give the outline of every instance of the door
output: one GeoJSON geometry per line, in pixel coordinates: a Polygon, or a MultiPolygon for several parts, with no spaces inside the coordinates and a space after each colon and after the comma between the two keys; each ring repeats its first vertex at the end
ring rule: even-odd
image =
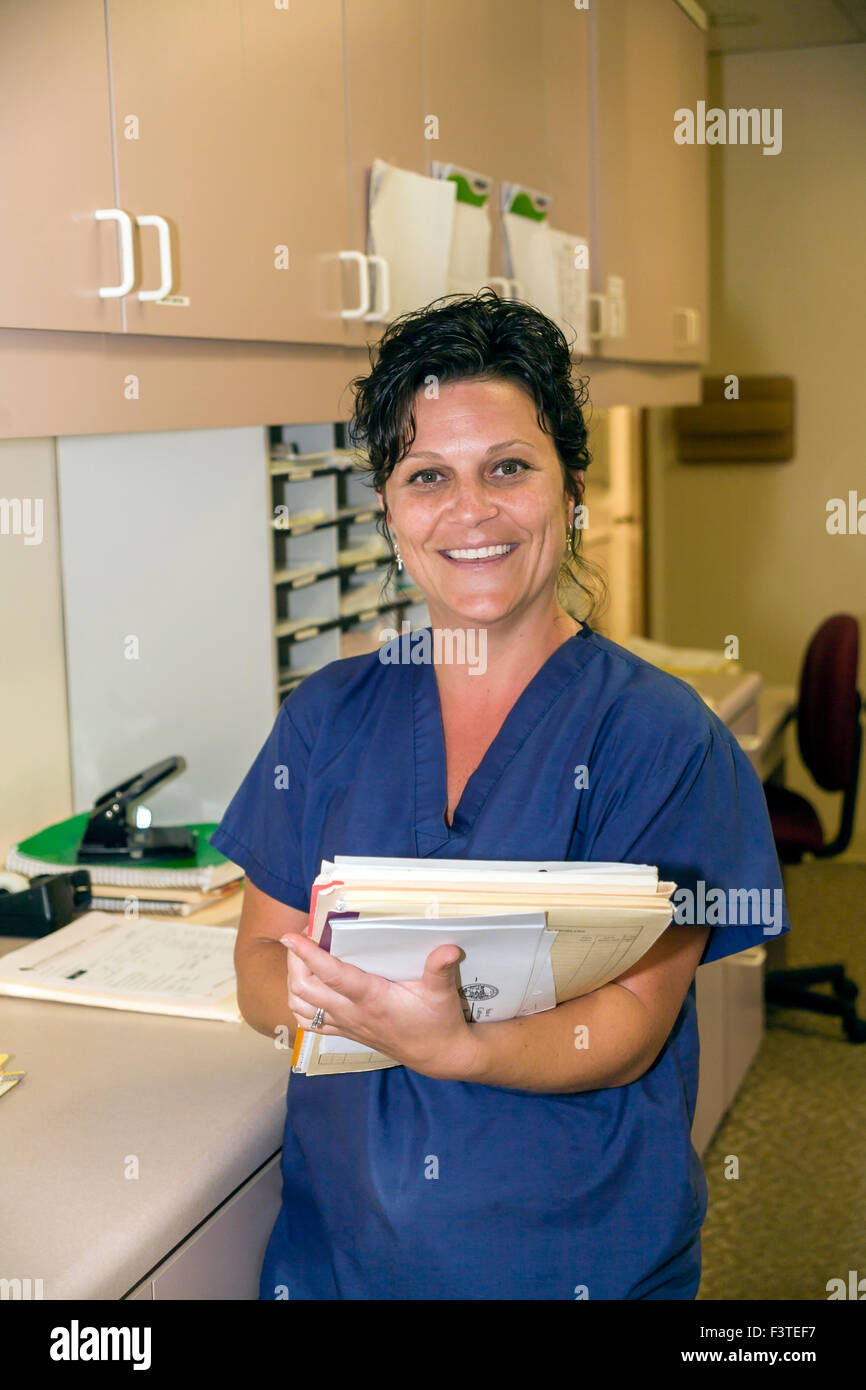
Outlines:
{"type": "MultiPolygon", "coordinates": [[[[428,174],[423,77],[424,62],[422,12],[418,3],[407,4],[405,0],[345,0],[346,101],[347,105],[349,202],[349,244],[366,252],[370,171],[375,159],[421,174],[428,174]]],[[[387,317],[379,321],[350,320],[346,340],[358,345],[377,340],[385,328],[387,317]]],[[[380,273],[373,265],[371,286],[371,312],[382,306],[380,273]]]]}
{"type": "Polygon", "coordinates": [[[674,113],[679,103],[681,26],[692,23],[672,0],[607,0],[591,10],[594,79],[596,95],[593,159],[595,202],[593,291],[606,297],[599,323],[598,356],[620,360],[658,362],[682,359],[673,349],[675,291],[674,266],[680,244],[681,201],[700,197],[700,190],[686,188],[682,147],[674,144],[674,113]]]}
{"type": "Polygon", "coordinates": [[[424,0],[424,20],[426,116],[436,118],[438,138],[427,142],[428,172],[432,172],[432,160],[451,162],[493,177],[498,183],[493,192],[491,274],[504,275],[499,204],[499,185],[506,180],[544,191],[546,176],[543,41],[544,29],[538,4],[519,0],[424,0]]]}
{"type": "Polygon", "coordinates": [[[120,299],[99,296],[99,287],[112,288],[122,283],[117,220],[96,220],[95,211],[115,208],[109,110],[109,87],[103,0],[30,0],[25,4],[4,4],[0,10],[0,145],[3,151],[2,194],[0,198],[0,327],[103,332],[119,332],[121,325],[120,299]]]}
{"type": "Polygon", "coordinates": [[[575,9],[573,0],[542,0],[540,9],[543,46],[543,91],[544,117],[542,189],[553,196],[549,220],[554,227],[589,238],[592,214],[591,197],[591,112],[589,11],[575,9]]]}
{"type": "Polygon", "coordinates": [[[164,225],[137,225],[140,274],[134,293],[124,299],[124,327],[128,333],[340,344],[351,341],[341,312],[358,294],[358,266],[340,262],[339,252],[349,248],[342,16],[341,0],[292,0],[283,7],[251,0],[212,0],[204,11],[198,0],[107,0],[111,72],[114,95],[113,125],[120,198],[138,216],[164,218],[164,225]],[[164,289],[171,253],[171,295],[142,302],[138,293],[164,289]]]}
{"type": "MultiPolygon", "coordinates": [[[[708,325],[709,277],[708,215],[709,207],[709,146],[696,143],[676,145],[675,220],[675,249],[672,265],[672,360],[700,363],[706,362],[709,351],[708,325]]],[[[676,49],[676,93],[674,110],[684,108],[696,112],[698,100],[707,101],[705,33],[680,10],[675,13],[677,34],[676,49]]]]}

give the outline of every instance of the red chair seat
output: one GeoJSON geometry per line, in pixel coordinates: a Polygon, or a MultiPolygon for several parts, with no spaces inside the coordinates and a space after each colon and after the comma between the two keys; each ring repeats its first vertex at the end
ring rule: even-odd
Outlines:
{"type": "Polygon", "coordinates": [[[780,860],[797,859],[804,852],[817,852],[824,846],[824,839],[821,823],[812,805],[807,799],[785,787],[770,783],[764,786],[773,834],[780,860]]]}

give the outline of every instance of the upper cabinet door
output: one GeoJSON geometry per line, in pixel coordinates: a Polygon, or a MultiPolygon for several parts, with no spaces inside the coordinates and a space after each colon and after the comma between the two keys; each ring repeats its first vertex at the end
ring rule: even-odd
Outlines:
{"type": "Polygon", "coordinates": [[[136,218],[139,275],[134,292],[124,299],[125,331],[144,334],[325,343],[350,342],[342,310],[359,305],[357,265],[340,261],[339,252],[349,249],[342,17],[341,0],[292,0],[283,8],[250,0],[150,0],[107,0],[114,129],[120,199],[136,218]],[[139,292],[160,294],[171,277],[169,302],[140,299],[139,292]]]}
{"type": "Polygon", "coordinates": [[[99,296],[99,287],[114,288],[122,284],[119,223],[117,219],[96,220],[95,211],[115,208],[109,116],[109,92],[103,0],[30,0],[25,4],[4,4],[0,10],[0,53],[3,59],[0,86],[0,143],[3,167],[0,200],[0,327],[84,331],[119,332],[121,325],[120,299],[99,296]]]}
{"type": "Polygon", "coordinates": [[[546,192],[545,126],[542,12],[534,0],[424,0],[424,38],[426,58],[426,115],[439,137],[427,142],[428,173],[434,160],[453,163],[493,177],[498,183],[493,192],[491,274],[503,274],[503,267],[499,208],[500,184],[504,181],[517,182],[546,192]]]}
{"type": "MultiPolygon", "coordinates": [[[[677,210],[676,237],[671,255],[673,288],[672,323],[672,360],[699,363],[705,362],[709,352],[708,322],[709,300],[709,151],[708,145],[695,143],[674,145],[677,170],[675,205],[677,210]]],[[[676,47],[676,91],[675,110],[687,109],[696,114],[698,101],[711,105],[708,96],[705,33],[682,12],[676,9],[677,40],[676,47]]]]}
{"type": "MultiPolygon", "coordinates": [[[[375,159],[421,174],[428,173],[423,80],[423,15],[416,0],[345,0],[346,101],[347,105],[350,246],[367,251],[370,170],[375,159]]],[[[359,345],[380,338],[386,322],[371,322],[350,321],[350,338],[359,345]]],[[[371,295],[377,292],[374,268],[371,295]]]]}
{"type": "Polygon", "coordinates": [[[702,35],[673,0],[607,0],[591,10],[596,107],[593,153],[596,216],[593,290],[605,296],[599,356],[624,360],[660,362],[690,359],[674,343],[695,333],[685,328],[686,316],[674,312],[684,290],[674,271],[681,246],[706,213],[697,207],[706,197],[706,182],[691,184],[689,171],[699,162],[688,148],[674,143],[675,116],[684,92],[703,83],[702,35]],[[684,83],[684,51],[696,66],[684,83]],[[690,30],[694,29],[702,44],[693,42],[690,30]]]}
{"type": "Polygon", "coordinates": [[[590,21],[588,11],[576,9],[572,0],[541,0],[538,9],[543,41],[543,95],[545,122],[543,140],[544,168],[542,188],[553,197],[548,220],[556,228],[591,239],[592,218],[590,21]]]}

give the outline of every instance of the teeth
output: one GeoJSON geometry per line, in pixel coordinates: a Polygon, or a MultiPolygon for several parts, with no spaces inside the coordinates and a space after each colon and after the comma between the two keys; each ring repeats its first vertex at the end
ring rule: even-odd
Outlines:
{"type": "Polygon", "coordinates": [[[462,549],[448,550],[444,553],[451,558],[462,560],[471,560],[488,558],[493,556],[505,554],[515,547],[511,544],[506,544],[472,549],[462,549]]]}

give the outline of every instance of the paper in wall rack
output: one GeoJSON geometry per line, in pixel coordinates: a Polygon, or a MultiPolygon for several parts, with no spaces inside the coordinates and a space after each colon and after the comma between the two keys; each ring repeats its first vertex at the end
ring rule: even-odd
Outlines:
{"type": "Polygon", "coordinates": [[[549,194],[515,183],[503,182],[501,189],[501,204],[504,244],[508,273],[515,285],[515,296],[533,305],[555,320],[560,316],[560,301],[554,247],[547,218],[552,200],[549,194]]]}
{"type": "Polygon", "coordinates": [[[434,161],[432,166],[433,178],[450,181],[456,186],[456,192],[447,277],[447,292],[475,294],[483,285],[489,285],[504,295],[513,295],[513,287],[505,277],[490,275],[491,234],[490,199],[494,184],[492,176],[447,162],[434,161]]]}

